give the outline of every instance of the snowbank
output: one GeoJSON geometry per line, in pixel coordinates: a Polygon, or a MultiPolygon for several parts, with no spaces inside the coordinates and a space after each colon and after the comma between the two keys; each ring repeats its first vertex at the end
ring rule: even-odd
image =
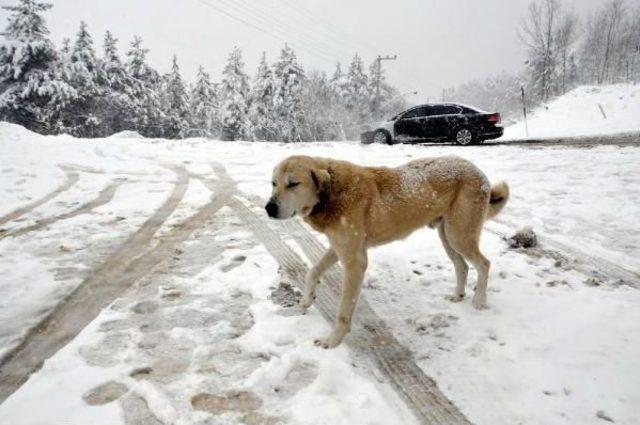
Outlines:
{"type": "Polygon", "coordinates": [[[129,130],[125,130],[117,133],[115,133],[108,137],[109,138],[124,139],[142,139],[145,137],[138,133],[139,132],[129,130]]]}
{"type": "Polygon", "coordinates": [[[577,88],[545,105],[534,110],[528,118],[528,137],[526,134],[524,122],[519,122],[505,129],[504,139],[545,138],[604,135],[628,132],[640,132],[640,85],[619,84],[608,86],[585,86],[577,88]]]}

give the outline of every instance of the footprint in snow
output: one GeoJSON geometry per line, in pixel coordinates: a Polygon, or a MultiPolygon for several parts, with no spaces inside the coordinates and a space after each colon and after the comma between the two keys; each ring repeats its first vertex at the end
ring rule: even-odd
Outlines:
{"type": "Polygon", "coordinates": [[[114,381],[109,381],[90,390],[82,396],[86,404],[94,406],[107,404],[116,400],[128,392],[128,387],[124,384],[114,381]]]}
{"type": "Polygon", "coordinates": [[[225,273],[226,273],[237,267],[238,267],[244,263],[246,259],[246,256],[242,255],[238,255],[234,257],[230,261],[220,266],[220,270],[225,273]]]}

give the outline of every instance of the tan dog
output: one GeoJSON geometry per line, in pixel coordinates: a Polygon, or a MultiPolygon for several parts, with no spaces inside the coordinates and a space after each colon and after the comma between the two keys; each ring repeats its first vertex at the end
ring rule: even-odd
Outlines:
{"type": "Polygon", "coordinates": [[[273,193],[265,209],[271,218],[286,219],[299,215],[316,230],[325,234],[329,240],[330,248],[316,265],[311,268],[306,277],[307,289],[299,305],[305,310],[313,303],[317,283],[322,274],[339,260],[344,268],[343,293],[334,329],[326,338],[316,340],[316,344],[328,348],[337,346],[348,332],[367,265],[367,248],[406,237],[416,229],[426,226],[437,228],[446,252],[454,264],[457,282],[451,301],[458,302],[464,298],[468,271],[467,260],[478,271],[478,279],[472,303],[476,309],[486,308],[486,293],[490,261],[479,251],[479,242],[484,222],[498,214],[508,200],[509,188],[505,182],[491,187],[486,176],[469,161],[456,157],[447,157],[416,160],[396,168],[374,167],[363,167],[344,161],[303,156],[292,156],[277,165],[273,173],[273,193]]]}

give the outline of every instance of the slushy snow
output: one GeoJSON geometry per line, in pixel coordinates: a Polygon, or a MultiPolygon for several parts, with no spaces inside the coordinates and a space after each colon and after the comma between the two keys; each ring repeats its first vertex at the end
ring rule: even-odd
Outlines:
{"type": "MultiPolygon", "coordinates": [[[[468,297],[455,305],[444,299],[455,287],[454,270],[433,230],[422,230],[401,241],[372,250],[362,293],[402,343],[412,350],[419,365],[474,424],[603,424],[598,411],[620,424],[635,424],[640,413],[640,368],[640,291],[605,275],[597,280],[573,269],[571,263],[508,248],[495,229],[512,224],[513,230],[531,225],[544,243],[558,241],[638,273],[640,197],[639,148],[603,146],[586,149],[559,147],[533,149],[517,146],[471,147],[362,145],[355,143],[270,144],[193,139],[174,141],[115,138],[84,141],[65,136],[43,137],[3,122],[0,127],[1,216],[41,197],[65,182],[62,164],[78,172],[79,182],[47,203],[1,226],[6,237],[0,236],[0,352],[17,345],[28,328],[68,294],[166,200],[177,178],[170,166],[183,165],[193,177],[182,202],[157,233],[164,236],[194,213],[213,194],[198,176],[217,181],[212,163],[221,164],[238,184],[239,191],[266,199],[270,192],[271,169],[276,162],[294,153],[339,158],[362,164],[396,166],[413,159],[454,154],[474,161],[494,183],[505,179],[510,185],[512,195],[498,223],[487,222],[481,248],[492,262],[487,311],[474,311],[468,297]],[[46,217],[58,216],[96,197],[106,184],[119,178],[125,179],[110,202],[89,212],[13,237],[9,234],[46,217]]],[[[302,424],[416,424],[412,414],[385,380],[345,343],[335,350],[320,350],[312,341],[329,332],[331,326],[314,307],[303,317],[273,303],[268,295],[283,279],[276,262],[230,208],[225,207],[140,282],[123,294],[0,406],[0,424],[84,423],[114,425],[143,420],[149,423],[199,424],[244,422],[302,424]],[[100,405],[86,404],[87,394],[109,387],[125,389],[119,400],[100,405]],[[248,393],[246,404],[199,405],[192,400],[226,400],[248,393]]],[[[471,271],[467,292],[471,296],[476,274],[471,271]]],[[[295,235],[285,235],[287,244],[297,246],[295,235]]],[[[251,209],[264,218],[261,204],[251,209]]],[[[247,205],[246,195],[236,194],[247,205]]]]}

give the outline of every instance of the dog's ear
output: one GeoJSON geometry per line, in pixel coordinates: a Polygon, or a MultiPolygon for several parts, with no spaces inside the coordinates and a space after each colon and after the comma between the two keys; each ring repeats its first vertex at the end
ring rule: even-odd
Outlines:
{"type": "Polygon", "coordinates": [[[311,170],[311,177],[316,187],[320,201],[325,201],[329,199],[331,188],[331,178],[330,174],[327,170],[321,169],[323,170],[311,170]]]}

